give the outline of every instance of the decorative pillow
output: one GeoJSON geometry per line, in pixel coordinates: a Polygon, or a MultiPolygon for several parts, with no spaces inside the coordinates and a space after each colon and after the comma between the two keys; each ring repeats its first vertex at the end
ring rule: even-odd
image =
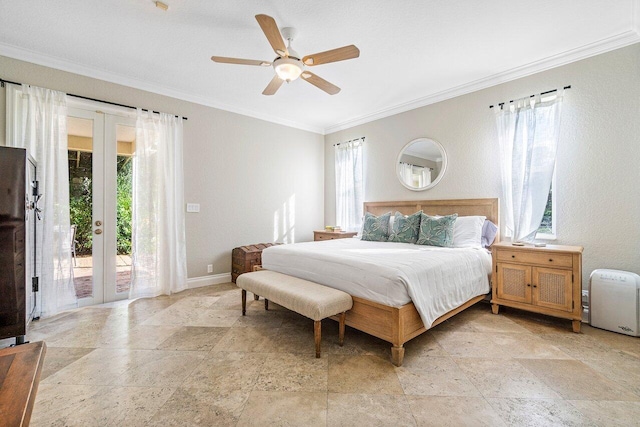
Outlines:
{"type": "Polygon", "coordinates": [[[483,227],[486,217],[484,216],[459,216],[455,222],[453,232],[453,247],[460,248],[482,248],[482,233],[483,227]]]}
{"type": "Polygon", "coordinates": [[[483,248],[489,248],[493,243],[496,237],[498,229],[494,223],[489,220],[485,220],[482,230],[482,237],[481,239],[483,248]]]}
{"type": "Polygon", "coordinates": [[[420,222],[422,211],[419,211],[407,217],[399,212],[395,212],[395,217],[390,217],[394,220],[391,233],[389,237],[388,241],[392,242],[411,243],[413,244],[417,242],[419,232],[420,222]]]}
{"type": "Polygon", "coordinates": [[[388,241],[389,233],[388,225],[391,212],[386,213],[380,216],[376,216],[368,212],[367,211],[364,218],[363,225],[362,240],[369,241],[380,241],[384,242],[388,241]]]}
{"type": "Polygon", "coordinates": [[[439,218],[429,216],[423,213],[422,212],[421,217],[418,239],[416,243],[422,245],[426,245],[444,247],[451,247],[453,243],[453,230],[455,222],[457,218],[457,214],[439,217],[439,218]]]}

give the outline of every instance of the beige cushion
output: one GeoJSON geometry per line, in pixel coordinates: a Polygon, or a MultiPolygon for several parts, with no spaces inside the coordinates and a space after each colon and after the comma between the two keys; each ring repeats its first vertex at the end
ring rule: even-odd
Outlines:
{"type": "Polygon", "coordinates": [[[351,296],[345,292],[308,281],[268,270],[263,270],[241,274],[237,279],[237,286],[314,320],[320,320],[346,311],[352,308],[353,302],[351,296]]]}

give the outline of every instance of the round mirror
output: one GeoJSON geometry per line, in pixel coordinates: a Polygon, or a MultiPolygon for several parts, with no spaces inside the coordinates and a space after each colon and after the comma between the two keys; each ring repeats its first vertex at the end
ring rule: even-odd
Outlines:
{"type": "Polygon", "coordinates": [[[426,138],[418,138],[405,145],[398,156],[396,164],[396,170],[398,178],[402,184],[410,190],[419,191],[425,190],[433,187],[440,181],[445,172],[447,164],[447,157],[443,146],[438,142],[434,140],[426,138]]]}

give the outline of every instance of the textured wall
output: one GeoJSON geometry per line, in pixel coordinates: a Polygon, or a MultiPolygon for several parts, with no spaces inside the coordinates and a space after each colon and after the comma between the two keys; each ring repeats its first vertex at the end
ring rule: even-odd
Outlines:
{"type": "MultiPolygon", "coordinates": [[[[32,84],[75,94],[171,113],[188,117],[184,125],[185,202],[201,203],[201,213],[186,213],[186,227],[188,270],[189,277],[206,276],[206,264],[214,264],[214,274],[231,272],[231,251],[233,247],[260,242],[313,240],[313,230],[323,226],[323,181],[324,167],[323,136],[208,107],[20,61],[0,56],[0,76],[5,79],[32,84]]],[[[0,91],[0,145],[5,143],[5,89],[0,91]]]]}
{"type": "Polygon", "coordinates": [[[365,182],[365,201],[491,197],[500,197],[500,175],[494,114],[489,105],[570,84],[573,88],[565,92],[557,165],[557,244],[584,245],[583,286],[587,286],[589,274],[596,268],[613,268],[640,272],[640,43],[631,46],[483,90],[327,135],[325,144],[325,223],[335,223],[334,143],[364,136],[365,182]],[[429,137],[442,143],[449,155],[449,165],[441,182],[434,188],[425,192],[413,192],[403,187],[396,178],[394,162],[403,145],[417,137],[429,137]]]}

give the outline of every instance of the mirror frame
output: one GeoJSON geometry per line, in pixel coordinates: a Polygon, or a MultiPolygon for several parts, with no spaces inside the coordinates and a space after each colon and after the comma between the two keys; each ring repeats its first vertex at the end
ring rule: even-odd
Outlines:
{"type": "Polygon", "coordinates": [[[446,171],[448,163],[448,156],[446,151],[441,143],[433,139],[425,137],[421,137],[413,140],[404,145],[396,158],[395,169],[398,180],[405,188],[414,191],[423,191],[434,187],[440,182],[446,171]],[[400,160],[405,150],[411,145],[421,141],[426,141],[434,143],[438,147],[442,154],[442,166],[439,174],[429,185],[417,188],[412,187],[405,183],[400,174],[400,167],[399,169],[400,160]]]}

